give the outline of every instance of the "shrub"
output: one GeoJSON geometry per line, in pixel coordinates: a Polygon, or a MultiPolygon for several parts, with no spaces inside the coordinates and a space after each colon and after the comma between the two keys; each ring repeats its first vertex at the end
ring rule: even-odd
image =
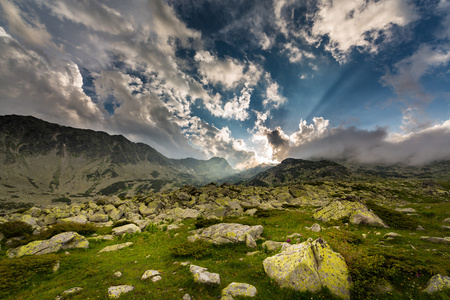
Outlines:
{"type": "Polygon", "coordinates": [[[5,237],[6,238],[10,238],[25,235],[25,236],[30,235],[34,232],[33,231],[32,226],[24,222],[20,221],[11,221],[13,222],[8,222],[1,224],[0,225],[0,232],[2,232],[5,237]]]}
{"type": "Polygon", "coordinates": [[[403,213],[399,212],[380,206],[376,204],[372,201],[367,201],[366,206],[370,209],[379,217],[390,227],[401,229],[415,230],[419,224],[417,221],[403,213]]]}
{"type": "Polygon", "coordinates": [[[50,255],[40,256],[29,256],[13,259],[8,259],[0,261],[0,299],[11,295],[19,288],[25,284],[29,284],[36,276],[42,276],[51,273],[53,267],[58,259],[57,255],[51,254],[50,255]]]}
{"type": "Polygon", "coordinates": [[[198,240],[194,242],[190,242],[186,241],[173,246],[169,249],[173,256],[178,257],[192,257],[198,259],[208,256],[212,254],[212,247],[210,243],[202,240],[198,240]]]}
{"type": "Polygon", "coordinates": [[[207,219],[199,218],[201,219],[197,219],[194,224],[197,229],[202,228],[208,227],[219,223],[221,222],[220,220],[212,219],[207,219]]]}

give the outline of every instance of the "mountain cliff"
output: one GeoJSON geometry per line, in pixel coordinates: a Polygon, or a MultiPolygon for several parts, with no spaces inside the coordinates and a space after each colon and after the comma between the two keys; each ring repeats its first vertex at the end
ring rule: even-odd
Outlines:
{"type": "Polygon", "coordinates": [[[120,135],[110,135],[104,132],[80,129],[54,124],[32,117],[10,115],[0,117],[0,161],[2,165],[0,172],[0,200],[31,198],[42,198],[81,197],[100,194],[135,194],[176,188],[187,184],[200,185],[236,173],[224,158],[212,158],[206,161],[190,158],[179,160],[169,159],[148,145],[132,142],[120,135]]]}

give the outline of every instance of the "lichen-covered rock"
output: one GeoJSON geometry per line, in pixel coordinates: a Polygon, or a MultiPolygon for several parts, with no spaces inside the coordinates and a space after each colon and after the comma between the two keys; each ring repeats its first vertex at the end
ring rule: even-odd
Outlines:
{"type": "Polygon", "coordinates": [[[123,211],[118,209],[114,207],[108,214],[108,215],[113,221],[117,221],[122,217],[123,213],[123,211]]]}
{"type": "Polygon", "coordinates": [[[221,291],[222,299],[223,299],[228,296],[229,297],[237,296],[250,297],[255,297],[257,293],[257,289],[253,286],[249,284],[245,283],[241,283],[233,282],[221,291]]]}
{"type": "Polygon", "coordinates": [[[85,224],[87,223],[87,219],[85,216],[81,215],[80,215],[78,216],[77,216],[66,218],[61,219],[57,220],[57,222],[58,224],[71,223],[85,224]]]}
{"type": "Polygon", "coordinates": [[[265,241],[262,245],[263,249],[265,249],[268,251],[277,251],[281,249],[284,249],[292,245],[286,242],[279,242],[268,240],[269,241],[265,241]]]}
{"type": "Polygon", "coordinates": [[[437,274],[432,277],[428,282],[427,286],[424,291],[425,292],[430,294],[435,293],[441,291],[445,289],[450,289],[450,277],[437,274]]]}
{"type": "Polygon", "coordinates": [[[201,267],[194,265],[190,264],[190,272],[193,274],[195,283],[196,282],[206,284],[215,284],[220,285],[220,275],[216,273],[211,273],[207,271],[207,268],[201,267]]]}
{"type": "Polygon", "coordinates": [[[316,223],[312,225],[310,229],[311,231],[316,232],[320,232],[321,230],[321,226],[318,224],[316,223]]]}
{"type": "Polygon", "coordinates": [[[84,289],[80,287],[74,287],[72,288],[67,290],[61,293],[62,296],[69,296],[74,295],[79,293],[84,289]]]}
{"type": "Polygon", "coordinates": [[[100,213],[96,213],[96,214],[89,216],[89,221],[94,222],[107,222],[109,220],[108,215],[100,213]]]}
{"type": "Polygon", "coordinates": [[[135,289],[133,288],[135,287],[128,285],[120,285],[118,286],[112,286],[108,288],[108,297],[114,299],[115,299],[119,298],[121,294],[127,293],[135,289]]]}
{"type": "Polygon", "coordinates": [[[263,232],[263,227],[260,225],[255,226],[251,226],[234,223],[219,223],[211,226],[203,230],[201,234],[197,237],[200,239],[216,244],[234,243],[245,242],[247,234],[251,236],[254,240],[258,240],[263,232]]]}
{"type": "Polygon", "coordinates": [[[106,252],[110,252],[119,250],[130,246],[134,243],[130,242],[127,242],[125,243],[119,244],[108,246],[99,251],[98,253],[106,252]]]}
{"type": "Polygon", "coordinates": [[[142,275],[141,280],[145,280],[149,278],[153,278],[152,277],[161,275],[159,271],[155,270],[148,270],[142,275]]]}
{"type": "Polygon", "coordinates": [[[122,234],[129,233],[129,234],[136,233],[140,233],[141,231],[141,230],[137,225],[133,224],[129,224],[114,228],[113,227],[112,234],[115,236],[124,235],[122,234]]]}
{"type": "Polygon", "coordinates": [[[341,255],[333,251],[325,241],[320,238],[312,242],[306,242],[299,244],[290,246],[280,253],[274,256],[266,258],[263,263],[264,268],[266,273],[282,287],[289,287],[301,291],[310,291],[315,292],[319,290],[323,287],[328,287],[332,293],[345,299],[350,299],[350,278],[345,261],[341,255]]]}
{"type": "Polygon", "coordinates": [[[79,248],[84,248],[84,249],[89,247],[89,243],[84,236],[82,236],[75,232],[66,232],[56,235],[48,240],[35,241],[31,242],[26,245],[13,249],[9,250],[7,254],[9,258],[16,257],[20,257],[26,255],[38,255],[51,253],[56,252],[62,249],[79,248]]]}
{"type": "Polygon", "coordinates": [[[363,224],[382,227],[387,228],[388,226],[384,224],[382,220],[372,212],[363,204],[361,202],[344,200],[331,201],[328,205],[327,205],[319,209],[314,213],[313,217],[318,220],[325,222],[328,222],[332,220],[338,220],[343,218],[348,217],[351,223],[356,224],[363,224]]]}
{"type": "Polygon", "coordinates": [[[246,233],[245,240],[246,246],[250,248],[256,248],[257,246],[256,242],[251,235],[247,234],[246,233]]]}
{"type": "Polygon", "coordinates": [[[146,206],[145,204],[141,204],[139,207],[139,211],[141,215],[146,216],[151,215],[154,211],[146,206]]]}

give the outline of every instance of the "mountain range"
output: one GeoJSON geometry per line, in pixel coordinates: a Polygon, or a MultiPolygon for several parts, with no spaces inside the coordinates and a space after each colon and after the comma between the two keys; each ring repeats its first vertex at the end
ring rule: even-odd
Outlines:
{"type": "Polygon", "coordinates": [[[450,178],[450,162],[446,161],[415,167],[400,165],[381,166],[377,165],[356,165],[342,161],[338,163],[326,160],[313,161],[289,158],[276,165],[264,164],[240,172],[232,168],[224,158],[214,157],[206,161],[192,158],[178,159],[170,159],[146,144],[132,142],[121,135],[111,135],[104,132],[69,127],[51,123],[29,116],[6,115],[0,118],[0,208],[5,207],[4,203],[25,202],[40,203],[77,200],[99,195],[112,195],[127,196],[175,189],[187,185],[200,186],[211,182],[222,183],[226,182],[245,185],[262,186],[271,186],[295,184],[317,181],[353,180],[357,179],[368,180],[374,177],[381,178],[418,178],[423,179],[450,178]]]}

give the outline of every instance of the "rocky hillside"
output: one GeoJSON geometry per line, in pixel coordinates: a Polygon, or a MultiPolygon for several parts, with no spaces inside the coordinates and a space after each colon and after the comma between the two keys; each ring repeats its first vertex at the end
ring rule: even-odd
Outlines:
{"type": "Polygon", "coordinates": [[[148,299],[239,299],[246,296],[256,299],[447,299],[450,295],[450,253],[448,248],[450,223],[450,190],[437,183],[432,185],[416,180],[381,180],[370,182],[321,182],[273,187],[263,187],[208,184],[202,187],[187,186],[175,191],[129,197],[104,196],[90,202],[54,207],[35,207],[0,217],[0,299],[29,299],[38,296],[42,299],[91,299],[95,298],[148,299]]]}
{"type": "Polygon", "coordinates": [[[327,160],[313,161],[289,158],[284,160],[278,165],[268,169],[258,174],[249,180],[243,183],[244,185],[265,186],[271,186],[295,184],[315,181],[338,180],[350,179],[352,172],[342,165],[327,160]]]}
{"type": "Polygon", "coordinates": [[[236,173],[225,159],[213,158],[207,161],[193,159],[175,160],[166,157],[147,145],[140,143],[134,143],[119,135],[112,135],[102,132],[73,128],[50,123],[35,118],[11,115],[0,117],[0,160],[2,164],[0,171],[0,201],[13,202],[19,200],[34,201],[63,200],[86,197],[99,194],[109,195],[116,194],[130,195],[176,188],[188,184],[200,185],[236,173]]]}

